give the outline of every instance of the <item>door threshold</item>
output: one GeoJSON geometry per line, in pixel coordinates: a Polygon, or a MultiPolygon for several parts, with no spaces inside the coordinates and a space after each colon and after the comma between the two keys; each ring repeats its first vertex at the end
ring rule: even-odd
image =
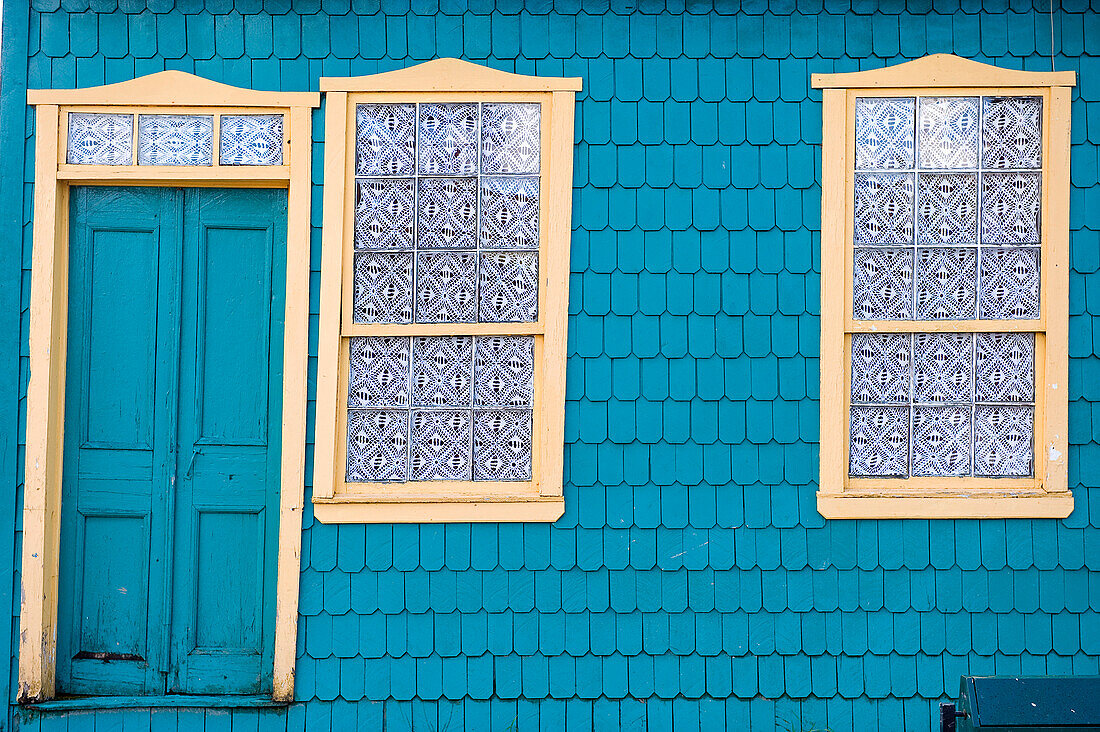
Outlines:
{"type": "Polygon", "coordinates": [[[22,704],[22,708],[47,712],[53,712],[104,709],[181,707],[186,708],[276,708],[289,706],[290,702],[273,700],[270,696],[198,695],[165,695],[161,696],[104,696],[72,697],[22,704]]]}

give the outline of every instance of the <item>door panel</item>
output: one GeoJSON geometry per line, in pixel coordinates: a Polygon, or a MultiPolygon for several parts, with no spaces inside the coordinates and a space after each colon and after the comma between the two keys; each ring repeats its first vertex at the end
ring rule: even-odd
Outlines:
{"type": "Polygon", "coordinates": [[[257,548],[263,546],[263,515],[258,513],[198,511],[196,525],[197,570],[195,574],[196,619],[195,650],[204,653],[228,652],[253,656],[261,645],[263,569],[262,556],[257,556],[257,548]]]}
{"type": "Polygon", "coordinates": [[[166,593],[164,504],[170,488],[169,464],[174,461],[175,357],[178,283],[178,242],[181,236],[179,193],[162,189],[74,188],[71,194],[71,227],[69,247],[69,305],[60,577],[59,585],[57,681],[59,693],[140,694],[162,690],[165,645],[159,624],[164,616],[166,593]]]}
{"type": "Polygon", "coordinates": [[[87,658],[128,657],[135,659],[146,655],[147,644],[148,570],[145,555],[137,554],[125,561],[118,561],[115,555],[103,551],[104,547],[121,544],[132,547],[148,546],[148,521],[146,515],[106,516],[82,515],[82,594],[80,598],[80,625],[79,655],[87,658]]]}
{"type": "Polygon", "coordinates": [[[199,371],[201,404],[201,440],[210,444],[267,445],[268,369],[258,367],[269,362],[269,321],[271,306],[269,274],[271,270],[272,236],[270,222],[265,226],[218,226],[203,217],[198,239],[202,267],[199,271],[199,284],[201,336],[197,344],[201,366],[199,371]],[[245,382],[237,381],[236,375],[244,376],[245,382]]]}
{"type": "Polygon", "coordinates": [[[285,192],[195,189],[187,191],[181,355],[179,462],[175,524],[177,537],[172,639],[173,669],[170,691],[184,693],[269,693],[272,687],[274,604],[281,413],[281,378],[285,255],[285,192]]]}
{"type": "Polygon", "coordinates": [[[265,693],[271,690],[279,485],[286,199],[284,191],[92,187],[71,189],[69,321],[57,668],[59,694],[265,693]]]}
{"type": "Polygon", "coordinates": [[[94,228],[91,232],[89,285],[83,323],[87,338],[85,367],[86,399],[85,446],[143,449],[151,449],[153,424],[153,390],[155,350],[148,347],[155,342],[157,311],[157,289],[132,283],[156,283],[157,263],[156,232],[94,228]],[[131,313],[124,328],[118,326],[117,313],[131,313]]]}

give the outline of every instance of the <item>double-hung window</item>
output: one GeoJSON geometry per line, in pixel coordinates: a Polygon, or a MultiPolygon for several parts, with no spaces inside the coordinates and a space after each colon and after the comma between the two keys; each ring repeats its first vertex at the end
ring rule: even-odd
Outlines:
{"type": "Polygon", "coordinates": [[[580,80],[518,76],[447,58],[405,70],[354,79],[322,79],[327,96],[326,153],[316,464],[314,510],[321,521],[552,521],[563,513],[564,378],[574,95],[580,80]]]}
{"type": "Polygon", "coordinates": [[[822,252],[821,457],[819,508],[826,517],[1066,516],[1073,508],[1066,477],[1069,88],[1074,74],[1009,71],[949,56],[933,56],[885,70],[815,76],[813,85],[824,88],[822,252]]]}

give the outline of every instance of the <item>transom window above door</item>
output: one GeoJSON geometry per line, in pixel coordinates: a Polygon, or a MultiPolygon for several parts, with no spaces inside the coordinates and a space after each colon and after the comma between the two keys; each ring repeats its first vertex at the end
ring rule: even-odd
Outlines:
{"type": "Polygon", "coordinates": [[[127,166],[136,164],[143,166],[208,166],[283,165],[286,142],[284,131],[284,114],[208,114],[150,113],[129,114],[88,111],[70,111],[67,116],[66,163],[76,165],[127,166]]]}
{"type": "Polygon", "coordinates": [[[553,520],[561,514],[566,296],[574,80],[516,76],[453,60],[441,60],[403,71],[356,79],[325,79],[328,110],[321,338],[318,381],[318,440],[314,500],[318,519],[344,521],[553,520]]]}

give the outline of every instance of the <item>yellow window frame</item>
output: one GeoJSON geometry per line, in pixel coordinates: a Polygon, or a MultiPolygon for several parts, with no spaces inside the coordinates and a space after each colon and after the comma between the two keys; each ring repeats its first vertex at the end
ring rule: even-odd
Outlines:
{"type": "Polygon", "coordinates": [[[304,484],[309,306],[309,271],[312,108],[320,105],[318,92],[267,92],[233,87],[179,71],[166,71],[120,83],[74,90],[28,90],[28,104],[36,108],[35,183],[29,343],[30,375],[27,390],[26,460],[23,509],[22,588],[19,642],[18,698],[22,702],[42,702],[55,697],[55,661],[64,426],[68,280],[68,202],[70,185],[115,185],[285,188],[288,192],[287,250],[282,427],[273,700],[293,701],[304,484]],[[136,134],[136,115],[197,113],[214,115],[214,144],[217,149],[220,114],[282,114],[284,118],[283,166],[221,166],[216,153],[210,166],[138,166],[136,152],[130,166],[67,164],[68,112],[106,112],[133,115],[136,134]]]}
{"type": "Polygon", "coordinates": [[[581,89],[580,78],[521,76],[455,59],[440,59],[397,71],[352,78],[322,77],[320,89],[326,93],[325,154],[316,431],[313,492],[314,515],[321,522],[347,522],[554,521],[564,513],[563,476],[565,369],[572,187],[573,135],[575,93],[581,89]],[[540,103],[542,111],[538,321],[527,323],[353,324],[351,313],[353,292],[355,129],[356,104],[367,102],[428,102],[433,101],[523,101],[540,103]],[[396,483],[346,483],[345,478],[349,338],[366,335],[531,335],[535,337],[532,480],[520,482],[443,481],[396,483]]]}
{"type": "Polygon", "coordinates": [[[1066,517],[1072,512],[1074,499],[1067,485],[1069,147],[1070,141],[1070,92],[1075,83],[1075,72],[1029,72],[1004,69],[945,54],[938,54],[890,67],[870,71],[811,75],[813,87],[823,89],[820,391],[820,464],[817,510],[826,518],[909,518],[1066,517]],[[1040,318],[1036,320],[873,321],[853,319],[853,197],[856,97],[889,96],[969,96],[984,95],[1040,96],[1043,101],[1040,272],[1040,318]],[[1030,478],[935,477],[881,478],[849,478],[849,411],[852,334],[869,332],[1026,332],[1035,334],[1034,471],[1030,478]]]}

